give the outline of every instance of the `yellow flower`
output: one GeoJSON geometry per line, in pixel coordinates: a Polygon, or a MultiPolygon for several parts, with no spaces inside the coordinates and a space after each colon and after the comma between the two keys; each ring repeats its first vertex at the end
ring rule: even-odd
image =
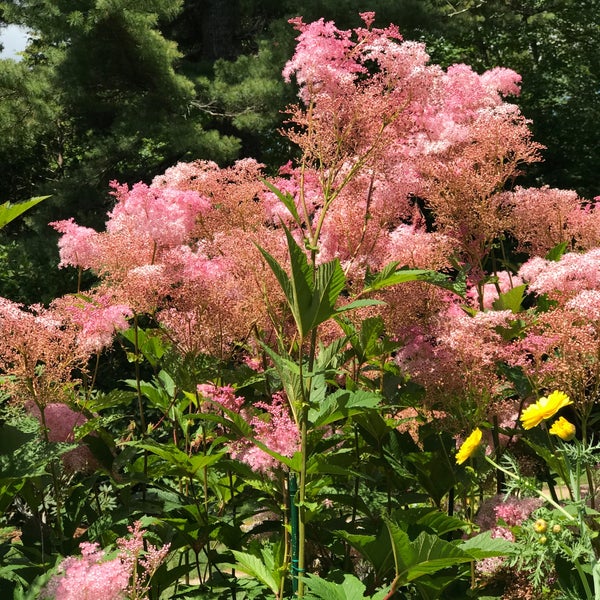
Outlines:
{"type": "Polygon", "coordinates": [[[563,417],[561,417],[553,423],[549,431],[551,434],[556,435],[564,441],[571,441],[575,437],[576,429],[575,425],[571,423],[563,417]]]}
{"type": "Polygon", "coordinates": [[[525,409],[522,413],[520,418],[524,429],[528,430],[536,426],[544,420],[548,419],[555,415],[560,409],[573,403],[565,393],[558,391],[554,391],[546,397],[542,397],[536,402],[525,409]]]}
{"type": "Polygon", "coordinates": [[[460,448],[456,455],[456,463],[460,465],[473,455],[479,446],[481,442],[482,438],[482,431],[477,427],[467,438],[463,443],[460,448]]]}

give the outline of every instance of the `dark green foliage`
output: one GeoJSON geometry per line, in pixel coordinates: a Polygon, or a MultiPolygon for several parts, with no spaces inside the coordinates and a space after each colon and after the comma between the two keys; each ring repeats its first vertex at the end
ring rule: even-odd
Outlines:
{"type": "Polygon", "coordinates": [[[480,70],[501,66],[512,68],[522,75],[522,96],[516,101],[530,120],[534,139],[547,147],[543,154],[544,161],[534,169],[530,181],[535,184],[546,184],[565,189],[574,189],[589,199],[598,194],[596,170],[599,159],[599,143],[597,123],[600,116],[600,98],[598,94],[600,79],[600,61],[596,45],[600,27],[600,5],[597,0],[587,0],[575,3],[568,0],[557,0],[550,2],[509,0],[475,3],[463,0],[451,4],[439,0],[435,3],[447,14],[442,20],[425,25],[423,36],[432,51],[433,60],[445,64],[458,61],[470,64],[480,70]]]}

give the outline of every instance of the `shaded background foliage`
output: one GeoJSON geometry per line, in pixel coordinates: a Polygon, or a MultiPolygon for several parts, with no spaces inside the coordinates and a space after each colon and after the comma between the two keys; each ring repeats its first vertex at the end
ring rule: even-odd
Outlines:
{"type": "Polygon", "coordinates": [[[406,38],[425,41],[434,62],[445,65],[462,61],[481,71],[501,64],[523,74],[521,110],[531,120],[535,139],[546,146],[543,162],[532,169],[523,183],[573,189],[590,200],[597,192],[600,57],[595,46],[599,31],[599,1],[573,3],[568,0],[490,0],[486,2],[429,0],[304,0],[158,0],[133,2],[125,0],[27,0],[0,3],[1,22],[21,24],[30,32],[30,41],[21,61],[0,60],[0,201],[18,201],[35,195],[52,194],[52,199],[1,233],[0,254],[7,266],[0,279],[0,294],[23,302],[46,301],[74,287],[68,277],[56,275],[55,235],[46,223],[73,215],[80,224],[98,227],[113,203],[106,192],[108,181],[147,182],[171,164],[202,158],[226,165],[238,157],[253,156],[273,170],[289,159],[290,147],[276,130],[284,124],[286,105],[294,100],[294,87],[281,82],[281,68],[293,52],[295,32],[286,19],[302,14],[306,21],[322,18],[334,20],[341,29],[359,25],[359,11],[376,11],[376,27],[396,22],[406,38]]]}

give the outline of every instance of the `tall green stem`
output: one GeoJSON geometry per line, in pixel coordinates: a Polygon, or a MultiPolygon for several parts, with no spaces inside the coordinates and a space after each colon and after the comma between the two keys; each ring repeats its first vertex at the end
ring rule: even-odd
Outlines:
{"type": "Polygon", "coordinates": [[[141,379],[140,362],[141,356],[139,346],[139,326],[137,314],[134,314],[134,356],[135,368],[136,392],[140,417],[140,423],[142,434],[144,436],[147,430],[145,417],[144,413],[143,400],[141,389],[141,379]]]}

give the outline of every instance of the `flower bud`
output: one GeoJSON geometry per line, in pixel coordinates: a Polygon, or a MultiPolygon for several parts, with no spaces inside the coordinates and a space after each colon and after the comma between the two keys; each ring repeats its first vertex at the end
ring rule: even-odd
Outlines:
{"type": "Polygon", "coordinates": [[[537,519],[533,525],[533,527],[534,531],[539,534],[545,533],[547,530],[548,526],[547,522],[543,519],[537,519]]]}
{"type": "Polygon", "coordinates": [[[554,422],[549,430],[550,434],[556,435],[564,441],[571,441],[575,437],[576,431],[576,427],[562,416],[554,422]]]}

